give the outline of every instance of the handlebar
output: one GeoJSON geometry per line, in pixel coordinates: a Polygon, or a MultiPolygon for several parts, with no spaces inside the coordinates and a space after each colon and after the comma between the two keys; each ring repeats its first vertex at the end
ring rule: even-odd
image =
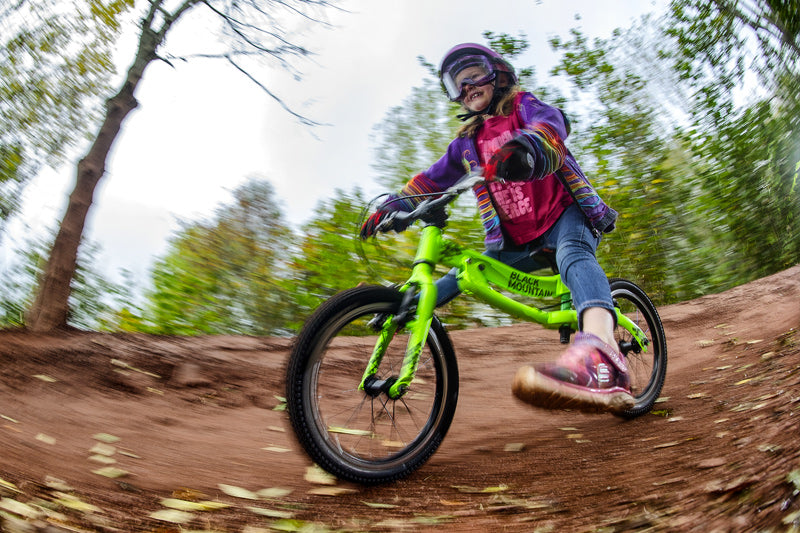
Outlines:
{"type": "Polygon", "coordinates": [[[376,231],[383,232],[395,230],[399,227],[404,229],[418,220],[423,219],[428,215],[445,206],[462,194],[477,185],[484,183],[485,180],[480,169],[463,176],[459,181],[441,193],[436,193],[434,198],[425,198],[412,212],[396,211],[392,212],[376,227],[376,231]]]}

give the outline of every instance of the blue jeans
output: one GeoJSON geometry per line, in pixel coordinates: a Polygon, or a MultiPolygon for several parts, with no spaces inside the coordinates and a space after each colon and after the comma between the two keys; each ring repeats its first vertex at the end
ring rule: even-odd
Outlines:
{"type": "MultiPolygon", "coordinates": [[[[580,319],[587,308],[596,307],[604,308],[614,313],[614,308],[607,277],[596,259],[596,250],[601,238],[595,235],[588,220],[574,202],[564,212],[552,227],[545,232],[543,236],[530,245],[512,249],[484,252],[484,254],[525,272],[531,272],[548,266],[539,264],[529,255],[532,249],[542,244],[555,248],[557,265],[563,281],[571,291],[574,305],[580,319]]],[[[459,294],[456,276],[457,270],[454,268],[436,282],[437,292],[437,307],[446,304],[459,294]]]]}

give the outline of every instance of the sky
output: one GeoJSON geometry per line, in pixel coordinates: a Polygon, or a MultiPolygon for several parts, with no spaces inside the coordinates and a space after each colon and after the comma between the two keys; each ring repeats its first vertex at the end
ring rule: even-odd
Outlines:
{"type": "MultiPolygon", "coordinates": [[[[422,56],[435,65],[455,43],[484,42],[483,31],[527,36],[531,48],[513,62],[520,67],[535,66],[539,83],[556,59],[547,42],[552,36],[567,36],[569,29],[577,26],[592,37],[609,37],[614,28],[625,28],[646,12],[663,13],[667,0],[434,0],[346,0],[339,3],[345,10],[325,12],[330,27],[299,28],[296,41],[316,54],[296,65],[303,78],[298,82],[278,67],[258,73],[260,78],[295,111],[323,125],[312,127],[302,124],[247,78],[222,62],[195,60],[185,63],[153,62],[148,68],[136,94],[139,105],[128,117],[109,157],[106,174],[96,192],[85,235],[101,247],[97,268],[118,282],[121,268],[131,271],[137,283],[145,284],[154,259],[166,252],[168,239],[180,226],[178,221],[211,218],[216,208],[231,201],[231,192],[251,177],[270,180],[288,220],[296,228],[311,217],[318,202],[333,197],[336,188],[348,191],[359,185],[368,195],[380,193],[371,166],[373,129],[420,84],[426,74],[416,58],[422,56]]],[[[19,247],[29,235],[58,225],[74,184],[75,164],[88,146],[83,144],[60,169],[43,171],[24,192],[22,216],[10,227],[10,245],[19,247]]],[[[185,53],[209,34],[203,21],[191,19],[173,29],[163,53],[185,53]]],[[[135,35],[127,35],[119,44],[116,60],[121,74],[127,69],[135,50],[135,35]]]]}

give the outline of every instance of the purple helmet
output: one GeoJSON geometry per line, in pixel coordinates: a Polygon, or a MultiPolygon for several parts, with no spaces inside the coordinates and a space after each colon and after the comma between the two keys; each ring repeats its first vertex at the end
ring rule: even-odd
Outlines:
{"type": "Polygon", "coordinates": [[[440,79],[446,90],[449,98],[453,101],[458,101],[462,96],[463,86],[467,84],[476,85],[484,85],[492,82],[500,76],[504,76],[503,86],[517,85],[517,78],[513,67],[496,52],[487,47],[472,43],[465,43],[456,46],[446,53],[440,64],[440,79]],[[457,83],[457,75],[467,67],[477,67],[483,70],[484,74],[477,78],[464,79],[461,83],[457,83]]]}

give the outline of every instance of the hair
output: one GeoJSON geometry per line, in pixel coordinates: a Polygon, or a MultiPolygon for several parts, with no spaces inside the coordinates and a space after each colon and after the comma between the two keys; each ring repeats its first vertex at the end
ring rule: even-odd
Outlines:
{"type": "MultiPolygon", "coordinates": [[[[501,91],[504,93],[495,104],[493,108],[489,110],[487,114],[493,116],[509,116],[514,110],[514,102],[515,98],[522,89],[517,85],[509,87],[495,87],[494,91],[501,91]]],[[[477,133],[478,129],[482,126],[485,120],[483,115],[478,115],[458,129],[458,137],[474,137],[477,133]]]]}

